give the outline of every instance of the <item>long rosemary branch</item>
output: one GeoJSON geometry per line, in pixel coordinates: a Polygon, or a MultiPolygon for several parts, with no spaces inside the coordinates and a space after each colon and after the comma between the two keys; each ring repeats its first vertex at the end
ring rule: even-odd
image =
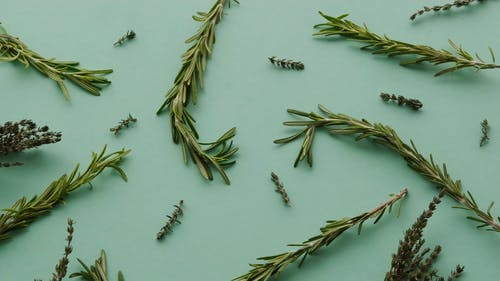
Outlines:
{"type": "Polygon", "coordinates": [[[100,154],[92,153],[92,159],[88,167],[83,173],[79,171],[79,165],[78,163],[69,176],[65,174],[58,179],[54,181],[39,195],[34,196],[29,202],[25,196],[17,201],[9,208],[0,213],[0,240],[4,240],[10,238],[12,231],[29,226],[35,219],[47,213],[54,207],[63,201],[68,194],[85,184],[91,184],[91,181],[101,173],[105,168],[111,168],[115,170],[119,173],[123,180],[127,181],[127,177],[123,170],[119,167],[121,161],[131,150],[122,150],[110,153],[105,155],[106,149],[105,145],[100,154]]]}
{"type": "Polygon", "coordinates": [[[194,125],[195,121],[191,114],[186,110],[190,100],[196,105],[198,87],[203,88],[203,74],[206,68],[206,60],[210,56],[215,40],[215,29],[216,25],[222,18],[224,11],[225,5],[236,0],[217,0],[209,12],[199,12],[193,16],[194,20],[200,22],[201,26],[195,34],[186,40],[186,43],[193,43],[191,47],[182,55],[183,65],[176,78],[173,86],[168,92],[165,100],[156,113],[159,114],[168,108],[170,112],[170,119],[172,135],[174,143],[181,145],[184,161],[187,163],[189,156],[198,167],[203,177],[209,180],[213,180],[212,168],[216,169],[227,185],[231,183],[223,168],[236,163],[232,159],[239,148],[232,147],[232,143],[227,144],[235,135],[236,128],[230,129],[214,142],[204,143],[198,141],[199,136],[194,125]]]}
{"type": "MultiPolygon", "coordinates": [[[[80,277],[85,280],[90,281],[108,281],[108,275],[106,254],[104,250],[101,250],[100,257],[95,261],[94,265],[89,267],[83,262],[77,258],[78,261],[84,269],[83,271],[72,273],[69,278],[80,277]]],[[[125,281],[125,279],[122,272],[120,270],[118,273],[118,281],[125,281]]]]}
{"type": "Polygon", "coordinates": [[[442,168],[433,161],[432,153],[428,159],[421,155],[412,141],[408,144],[404,143],[397,134],[391,127],[378,123],[371,123],[364,119],[359,120],[344,114],[336,114],[319,104],[321,115],[313,112],[309,113],[288,108],[288,112],[297,116],[305,117],[310,120],[283,122],[287,126],[294,126],[305,127],[305,129],[292,136],[273,141],[278,144],[289,143],[305,134],[305,138],[295,163],[295,167],[302,160],[307,157],[310,165],[312,165],[312,143],[315,130],[323,127],[328,129],[334,135],[355,135],[357,141],[368,138],[396,152],[407,162],[408,166],[435,184],[439,189],[443,189],[448,195],[457,201],[461,205],[455,207],[472,212],[476,215],[466,217],[479,223],[478,228],[486,227],[488,230],[500,232],[500,217],[495,218],[491,212],[494,203],[492,202],[485,211],[480,208],[472,195],[469,191],[464,192],[461,181],[452,179],[447,170],[446,164],[442,164],[442,168]]]}
{"type": "Polygon", "coordinates": [[[0,61],[19,61],[27,68],[31,66],[57,83],[66,99],[70,99],[68,90],[64,82],[66,78],[93,95],[98,96],[103,85],[112,83],[103,76],[113,72],[112,69],[98,70],[89,70],[78,67],[79,63],[74,61],[58,61],[53,58],[46,58],[33,51],[18,38],[10,35],[9,35],[2,26],[0,29],[0,61]]]}
{"type": "Polygon", "coordinates": [[[373,50],[372,54],[377,54],[386,55],[390,57],[405,55],[414,55],[418,58],[401,61],[400,64],[404,66],[426,62],[436,65],[448,63],[453,63],[454,65],[436,73],[435,76],[439,76],[451,72],[464,68],[473,68],[478,70],[500,68],[500,65],[495,64],[495,57],[491,48],[489,50],[492,59],[492,63],[486,62],[476,53],[475,58],[470,54],[452,41],[448,40],[451,47],[455,50],[456,55],[444,49],[438,50],[429,46],[412,44],[394,40],[383,34],[383,36],[370,32],[366,25],[360,26],[346,19],[347,14],[336,17],[329,16],[320,12],[320,13],[328,22],[314,26],[322,29],[313,35],[318,36],[339,36],[366,43],[361,49],[373,50]]]}
{"type": "MultiPolygon", "coordinates": [[[[265,262],[260,264],[250,264],[252,269],[247,273],[232,280],[234,281],[265,281],[272,277],[278,277],[281,272],[290,264],[302,257],[299,266],[302,265],[306,257],[316,252],[319,248],[327,246],[343,233],[357,225],[359,235],[361,231],[363,223],[370,219],[375,218],[374,224],[380,220],[386,211],[390,212],[395,203],[406,197],[408,190],[404,189],[397,194],[391,195],[390,199],[373,210],[351,218],[345,218],[338,220],[327,221],[327,224],[321,228],[321,234],[310,238],[305,242],[298,244],[291,244],[288,246],[295,246],[300,248],[296,250],[275,255],[257,258],[265,262]]],[[[398,207],[399,210],[401,202],[398,207]]]]}

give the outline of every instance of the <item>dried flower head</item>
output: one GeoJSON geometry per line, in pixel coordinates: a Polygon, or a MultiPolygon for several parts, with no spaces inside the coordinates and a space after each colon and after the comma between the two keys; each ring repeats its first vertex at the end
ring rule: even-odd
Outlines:
{"type": "MultiPolygon", "coordinates": [[[[431,218],[437,206],[441,201],[444,192],[440,192],[439,196],[434,197],[427,209],[420,216],[417,220],[405,233],[404,239],[399,242],[399,247],[397,251],[393,256],[390,271],[386,273],[385,281],[410,281],[445,280],[443,277],[439,276],[437,270],[432,267],[441,252],[441,246],[437,246],[432,250],[429,248],[424,248],[425,240],[423,237],[423,230],[427,225],[429,218],[431,218]]],[[[452,281],[458,278],[464,270],[463,266],[457,265],[456,269],[452,271],[447,280],[452,281]]]]}
{"type": "Polygon", "coordinates": [[[65,247],[63,256],[55,267],[55,273],[53,273],[53,277],[52,277],[51,281],[62,281],[65,276],[66,276],[67,272],[67,269],[69,262],[68,256],[71,254],[73,249],[71,245],[71,243],[73,239],[73,234],[74,230],[73,226],[74,222],[72,219],[68,218],[67,225],[67,232],[68,234],[66,239],[67,243],[65,247]]]}
{"type": "Polygon", "coordinates": [[[275,191],[280,194],[283,200],[287,206],[290,206],[290,199],[282,183],[281,183],[279,178],[278,175],[273,172],[271,174],[271,179],[275,185],[276,187],[275,191]]]}
{"type": "Polygon", "coordinates": [[[137,122],[137,119],[135,118],[129,113],[129,114],[126,119],[122,119],[117,126],[114,127],[109,130],[115,134],[113,135],[118,135],[122,129],[127,128],[133,123],[137,122]]]}
{"type": "Polygon", "coordinates": [[[484,119],[481,123],[481,128],[482,136],[480,142],[480,146],[482,146],[487,143],[487,142],[489,139],[488,132],[489,134],[490,127],[487,119],[484,119]]]}
{"type": "MultiPolygon", "coordinates": [[[[25,150],[38,147],[45,144],[49,144],[59,142],[61,139],[62,134],[59,132],[55,132],[49,131],[49,127],[47,126],[38,127],[32,120],[22,120],[18,122],[7,122],[2,126],[0,126],[0,155],[7,155],[11,153],[19,152],[25,150]]],[[[19,162],[9,163],[4,163],[0,162],[0,167],[9,167],[23,165],[19,162]]]]}
{"type": "Polygon", "coordinates": [[[438,12],[442,10],[445,11],[449,10],[453,7],[457,7],[457,8],[470,5],[472,3],[477,1],[478,2],[482,2],[485,0],[456,0],[452,2],[444,4],[445,5],[436,5],[432,7],[429,7],[425,6],[410,16],[410,20],[415,20],[417,16],[423,15],[425,13],[433,11],[434,12],[438,12]]]}

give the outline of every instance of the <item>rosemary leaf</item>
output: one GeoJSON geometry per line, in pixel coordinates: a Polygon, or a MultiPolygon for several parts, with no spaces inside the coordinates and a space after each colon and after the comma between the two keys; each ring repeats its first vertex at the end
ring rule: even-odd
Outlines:
{"type": "Polygon", "coordinates": [[[386,55],[389,57],[407,55],[413,55],[418,58],[401,61],[400,64],[404,66],[426,62],[436,65],[450,63],[455,64],[436,73],[435,76],[439,76],[448,73],[465,68],[473,68],[477,70],[500,68],[500,65],[495,64],[494,56],[490,48],[492,63],[487,62],[482,59],[475,53],[475,58],[470,54],[452,41],[448,40],[450,46],[457,52],[454,54],[444,49],[438,50],[429,46],[412,44],[394,40],[385,35],[380,35],[370,32],[366,25],[360,26],[346,19],[347,14],[336,17],[329,16],[320,12],[320,13],[328,22],[314,26],[321,29],[313,35],[315,36],[340,36],[367,44],[360,49],[372,50],[372,54],[379,55],[386,55]]]}
{"type": "Polygon", "coordinates": [[[361,231],[362,224],[367,220],[376,218],[375,222],[376,224],[386,211],[390,212],[391,207],[397,202],[401,203],[401,199],[405,198],[408,192],[407,189],[404,189],[397,194],[391,195],[390,199],[373,210],[351,218],[345,218],[338,220],[327,221],[326,225],[320,229],[321,233],[318,235],[310,238],[302,243],[296,244],[290,244],[289,246],[299,247],[297,250],[283,253],[277,255],[261,257],[257,259],[266,263],[254,264],[250,264],[252,269],[247,273],[232,280],[235,281],[265,281],[272,277],[277,278],[281,272],[285,270],[287,266],[302,257],[299,266],[302,265],[306,257],[316,252],[319,248],[327,246],[346,231],[358,225],[358,235],[361,231]]]}
{"type": "Polygon", "coordinates": [[[196,122],[187,109],[190,100],[196,105],[198,88],[203,88],[203,74],[206,68],[206,60],[210,56],[215,40],[215,27],[223,16],[225,5],[236,0],[216,0],[209,12],[199,12],[192,18],[202,24],[194,35],[185,41],[193,44],[182,56],[183,64],[174,82],[173,86],[167,93],[165,100],[156,113],[159,114],[168,108],[170,112],[170,120],[173,142],[180,145],[183,153],[184,162],[191,158],[198,168],[203,177],[208,180],[213,180],[212,167],[220,174],[226,184],[231,183],[224,169],[236,162],[232,159],[237,151],[238,147],[232,147],[232,143],[227,144],[235,135],[236,128],[230,129],[214,142],[204,143],[198,141],[199,136],[194,124],[196,122]]]}
{"type": "MultiPolygon", "coordinates": [[[[84,262],[79,259],[77,259],[80,264],[84,270],[77,272],[73,273],[68,277],[72,278],[76,277],[80,277],[85,280],[90,281],[108,281],[107,272],[107,262],[105,250],[101,250],[100,256],[95,262],[93,266],[87,266],[84,262]]],[[[120,270],[118,273],[118,281],[125,281],[125,279],[122,272],[120,270]]]]}
{"type": "Polygon", "coordinates": [[[119,173],[123,180],[127,181],[127,177],[123,170],[119,167],[121,161],[131,150],[122,150],[110,153],[105,155],[106,149],[105,145],[100,154],[92,153],[92,159],[87,169],[83,172],[79,172],[79,163],[69,176],[65,174],[53,182],[39,195],[34,196],[30,201],[25,196],[14,203],[10,208],[4,209],[0,216],[0,240],[4,240],[10,238],[12,231],[26,227],[39,217],[47,213],[58,204],[61,203],[68,194],[85,184],[91,184],[91,181],[107,168],[114,169],[119,173]]]}
{"type": "MultiPolygon", "coordinates": [[[[448,172],[445,163],[442,167],[434,162],[432,155],[427,159],[419,153],[413,141],[408,144],[403,142],[394,130],[389,126],[378,123],[371,123],[364,119],[359,120],[344,114],[337,114],[330,111],[322,105],[318,105],[322,115],[313,112],[309,113],[289,109],[288,112],[295,115],[308,118],[310,120],[302,121],[283,122],[285,126],[293,126],[297,124],[305,127],[305,130],[314,132],[314,130],[321,128],[327,128],[332,135],[355,135],[357,140],[368,138],[396,152],[407,162],[408,166],[423,176],[439,188],[444,190],[450,197],[454,199],[460,204],[459,208],[475,213],[476,217],[467,217],[480,223],[476,228],[485,228],[491,231],[500,232],[500,221],[490,213],[491,207],[486,212],[481,209],[470,192],[464,192],[461,181],[452,179],[448,172]]],[[[299,155],[312,155],[312,137],[304,139],[299,155]]],[[[288,143],[298,138],[285,138],[274,141],[279,144],[288,143]]]]}
{"type": "Polygon", "coordinates": [[[78,67],[79,63],[74,61],[58,61],[53,58],[46,58],[33,51],[18,38],[10,35],[9,35],[2,26],[0,29],[0,62],[4,61],[8,62],[17,61],[21,63],[27,68],[31,66],[57,83],[65,98],[69,100],[69,93],[64,81],[68,79],[91,94],[96,96],[100,95],[101,86],[112,83],[103,76],[113,72],[112,69],[98,70],[89,70],[78,67]]]}

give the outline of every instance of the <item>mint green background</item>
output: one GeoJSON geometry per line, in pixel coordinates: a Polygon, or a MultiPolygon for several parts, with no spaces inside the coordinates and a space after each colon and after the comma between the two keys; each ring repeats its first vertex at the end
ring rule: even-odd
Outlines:
{"type": "MultiPolygon", "coordinates": [[[[351,13],[350,19],[358,23],[366,22],[373,31],[387,34],[396,39],[447,48],[447,37],[486,58],[488,45],[500,52],[497,16],[500,2],[493,1],[436,15],[424,16],[413,24],[407,19],[415,9],[442,1],[340,1],[252,0],[231,8],[217,28],[217,42],[205,76],[206,89],[201,93],[198,106],[189,108],[197,120],[202,140],[212,140],[234,125],[239,129],[234,143],[240,147],[237,165],[227,171],[233,183],[228,188],[217,175],[213,182],[204,181],[193,164],[182,164],[180,148],[171,142],[168,115],[154,116],[181,64],[179,57],[188,46],[182,43],[199,27],[190,17],[195,11],[208,9],[212,1],[193,0],[185,1],[103,1],[31,0],[27,1],[3,1],[1,21],[8,31],[45,56],[78,60],[87,68],[113,68],[112,83],[99,97],[94,97],[70,84],[71,102],[66,102],[54,82],[16,63],[0,63],[1,122],[29,118],[63,132],[63,142],[24,153],[15,158],[27,162],[23,168],[0,169],[1,194],[0,207],[8,207],[20,196],[38,194],[54,179],[73,168],[77,162],[88,164],[91,151],[99,151],[106,142],[112,151],[124,147],[134,150],[123,166],[131,180],[124,184],[114,172],[107,171],[94,181],[94,189],[83,188],[67,198],[67,202],[0,245],[0,281],[48,279],[63,250],[66,220],[69,216],[77,222],[70,273],[79,269],[75,256],[91,263],[102,248],[107,250],[111,280],[116,280],[116,271],[122,269],[127,280],[228,280],[245,273],[256,257],[288,251],[286,244],[300,242],[317,233],[326,220],[356,215],[386,200],[388,195],[408,186],[410,194],[399,219],[388,215],[376,226],[366,225],[361,237],[351,231],[307,261],[302,270],[290,265],[281,280],[382,280],[398,241],[436,192],[434,187],[407,167],[397,155],[367,142],[356,143],[350,138],[332,138],[322,131],[315,140],[314,167],[292,167],[300,142],[279,147],[271,141],[294,132],[280,124],[289,118],[285,108],[315,110],[319,102],[335,111],[392,125],[406,141],[412,138],[424,154],[433,153],[437,161],[447,163],[451,174],[462,179],[466,189],[470,189],[482,206],[500,198],[498,163],[500,153],[499,70],[477,72],[466,70],[439,78],[432,77],[437,68],[426,65],[407,68],[398,66],[398,60],[374,56],[359,50],[360,44],[343,40],[321,40],[311,38],[314,24],[323,22],[317,10],[333,15],[351,13]],[[155,235],[179,199],[185,199],[185,215],[174,233],[161,242],[156,242],[155,235]],[[425,106],[420,113],[381,102],[378,95],[381,90],[421,99],[425,106]],[[303,72],[281,71],[268,63],[267,56],[301,59],[307,67],[303,72]],[[272,170],[280,176],[290,195],[293,207],[285,208],[268,177],[272,170]],[[139,118],[137,125],[116,138],[107,130],[130,112],[139,118]],[[485,116],[491,123],[491,143],[479,149],[480,122],[485,116]],[[118,49],[111,44],[129,28],[137,31],[138,38],[118,49]]],[[[451,208],[455,203],[446,197],[425,233],[429,247],[439,243],[444,249],[437,266],[442,274],[448,273],[457,263],[467,265],[463,280],[498,280],[499,234],[475,230],[473,223],[465,219],[466,213],[451,208]]]]}

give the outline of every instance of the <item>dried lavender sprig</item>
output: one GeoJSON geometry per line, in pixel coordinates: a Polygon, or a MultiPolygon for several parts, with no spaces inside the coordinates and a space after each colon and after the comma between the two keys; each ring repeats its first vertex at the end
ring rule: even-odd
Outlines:
{"type": "Polygon", "coordinates": [[[126,42],[124,41],[132,40],[136,37],[136,33],[132,30],[129,30],[112,45],[116,46],[121,45],[126,42]]]}
{"type": "Polygon", "coordinates": [[[415,20],[417,16],[419,16],[425,13],[433,11],[433,12],[437,12],[442,11],[440,10],[446,11],[452,8],[453,7],[457,7],[457,8],[465,6],[467,6],[472,3],[477,1],[478,2],[482,2],[485,0],[457,0],[450,3],[447,3],[443,5],[438,5],[431,7],[423,6],[425,7],[421,9],[416,12],[410,16],[410,20],[415,20]]]}
{"type": "MultiPolygon", "coordinates": [[[[59,132],[55,132],[49,131],[49,127],[47,126],[38,127],[32,120],[25,120],[27,119],[16,122],[7,122],[2,126],[0,126],[0,155],[7,155],[11,153],[19,152],[25,150],[38,147],[45,144],[58,143],[61,139],[62,134],[59,132]]],[[[0,162],[0,167],[7,167],[24,165],[20,162],[8,163],[0,162]]]]}
{"type": "Polygon", "coordinates": [[[73,239],[73,234],[74,230],[73,226],[74,222],[72,219],[68,218],[67,225],[67,232],[68,234],[66,239],[67,243],[65,247],[63,256],[55,267],[55,273],[53,273],[53,277],[52,277],[51,281],[62,281],[65,276],[66,276],[67,272],[67,269],[69,262],[68,256],[72,253],[73,249],[71,245],[71,243],[73,239]]]}
{"type": "Polygon", "coordinates": [[[119,123],[119,124],[112,128],[110,128],[110,131],[114,133],[114,135],[118,135],[122,129],[127,128],[133,123],[137,122],[137,119],[135,118],[129,113],[129,114],[126,119],[122,119],[119,123]]]}
{"type": "Polygon", "coordinates": [[[416,99],[407,98],[401,95],[397,96],[395,94],[381,93],[380,96],[383,101],[387,102],[391,100],[398,103],[399,106],[406,106],[414,110],[418,110],[423,107],[423,106],[422,102],[416,99]]]}
{"type": "Polygon", "coordinates": [[[183,204],[183,200],[182,200],[176,205],[174,205],[175,208],[172,214],[166,217],[170,219],[167,222],[160,230],[157,234],[157,240],[159,240],[163,239],[166,234],[171,232],[173,231],[173,227],[176,223],[180,224],[181,223],[178,218],[183,215],[183,211],[182,208],[183,204]]]}
{"type": "Polygon", "coordinates": [[[484,119],[481,123],[481,128],[482,136],[480,142],[480,146],[482,146],[487,143],[487,142],[489,139],[488,132],[489,134],[490,127],[487,119],[484,119]]]}
{"type": "Polygon", "coordinates": [[[231,280],[234,281],[265,281],[273,277],[277,278],[281,272],[285,270],[287,266],[301,258],[299,265],[300,267],[307,257],[313,254],[321,248],[329,245],[346,231],[357,226],[358,234],[360,234],[362,229],[363,223],[370,219],[374,219],[374,225],[378,222],[386,212],[391,212],[393,206],[399,202],[398,211],[401,204],[401,200],[407,196],[408,190],[404,189],[397,194],[393,194],[389,200],[370,211],[354,217],[328,221],[326,225],[320,229],[321,233],[316,236],[310,238],[302,243],[296,244],[289,244],[288,246],[300,247],[297,250],[283,253],[276,255],[257,258],[265,263],[256,264],[249,264],[252,268],[249,272],[231,280]]]}
{"type": "Polygon", "coordinates": [[[46,58],[33,51],[18,38],[10,35],[9,35],[2,26],[0,29],[0,62],[4,61],[8,62],[17,61],[21,62],[27,68],[31,66],[57,83],[66,99],[69,100],[70,98],[68,90],[65,84],[65,79],[68,79],[92,95],[99,96],[102,86],[112,83],[103,76],[113,72],[113,69],[95,70],[89,70],[78,67],[79,62],[71,61],[58,61],[53,58],[46,58]]]}
{"type": "Polygon", "coordinates": [[[69,176],[65,174],[58,179],[52,182],[40,195],[35,195],[30,201],[24,196],[13,204],[10,208],[4,209],[0,214],[0,241],[10,238],[11,234],[14,230],[27,227],[39,217],[45,214],[62,202],[67,195],[84,185],[88,184],[104,170],[110,168],[118,172],[124,181],[127,181],[127,176],[120,167],[121,160],[131,151],[123,149],[105,155],[106,149],[105,145],[100,154],[92,153],[92,159],[87,169],[81,173],[79,169],[78,163],[69,176]]]}
{"type": "MultiPolygon", "coordinates": [[[[430,203],[427,210],[422,213],[417,220],[405,233],[404,239],[399,242],[399,246],[397,252],[392,257],[391,267],[385,277],[385,281],[392,281],[413,280],[417,281],[436,280],[445,281],[443,277],[439,276],[437,271],[432,267],[441,252],[441,246],[437,245],[432,251],[429,247],[424,248],[425,240],[423,237],[423,232],[428,223],[428,221],[432,216],[444,193],[442,191],[438,196],[434,197],[430,203]]],[[[451,281],[455,280],[462,274],[464,267],[457,264],[457,266],[446,280],[451,281]]]]}
{"type": "Polygon", "coordinates": [[[456,54],[444,49],[435,49],[429,46],[412,44],[391,39],[386,35],[379,35],[371,32],[366,25],[360,26],[346,19],[347,14],[336,17],[329,16],[320,12],[320,13],[328,22],[314,26],[321,29],[317,32],[313,36],[340,36],[367,44],[360,49],[371,50],[373,55],[387,55],[388,57],[408,55],[415,55],[415,58],[399,62],[401,66],[405,66],[427,62],[436,65],[450,63],[455,64],[438,72],[433,76],[438,76],[465,68],[473,68],[477,70],[486,69],[493,69],[500,68],[495,62],[495,57],[491,47],[489,50],[491,56],[492,62],[485,62],[477,53],[474,57],[452,41],[448,40],[451,47],[455,50],[456,54]]]}
{"type": "Polygon", "coordinates": [[[271,63],[282,68],[288,69],[299,70],[303,70],[305,67],[303,63],[299,61],[296,61],[284,59],[280,59],[275,56],[273,56],[268,58],[271,63]]]}
{"type": "Polygon", "coordinates": [[[321,128],[327,128],[332,135],[354,135],[356,140],[370,139],[398,153],[406,162],[409,167],[423,176],[434,184],[440,189],[444,189],[447,195],[456,200],[460,205],[454,208],[463,209],[474,214],[466,218],[478,223],[477,228],[485,228],[490,231],[500,232],[500,217],[494,216],[491,212],[494,202],[490,203],[487,209],[481,209],[472,195],[469,191],[463,191],[461,180],[454,180],[448,173],[446,163],[441,166],[435,163],[432,155],[427,159],[418,151],[412,140],[409,144],[403,142],[394,130],[389,126],[378,123],[371,124],[366,118],[360,120],[347,115],[334,113],[323,106],[319,105],[321,115],[313,112],[309,113],[288,108],[288,112],[294,115],[307,118],[308,120],[292,121],[284,122],[284,125],[289,126],[305,127],[303,130],[291,136],[273,141],[278,144],[283,144],[291,142],[305,134],[303,143],[293,166],[297,166],[300,161],[307,157],[308,164],[312,167],[312,143],[316,129],[321,128]]]}
{"type": "Polygon", "coordinates": [[[287,206],[290,206],[290,199],[285,189],[284,188],[283,183],[281,183],[279,178],[278,175],[273,172],[271,172],[271,179],[275,185],[276,187],[275,191],[280,194],[284,202],[287,206]]]}

